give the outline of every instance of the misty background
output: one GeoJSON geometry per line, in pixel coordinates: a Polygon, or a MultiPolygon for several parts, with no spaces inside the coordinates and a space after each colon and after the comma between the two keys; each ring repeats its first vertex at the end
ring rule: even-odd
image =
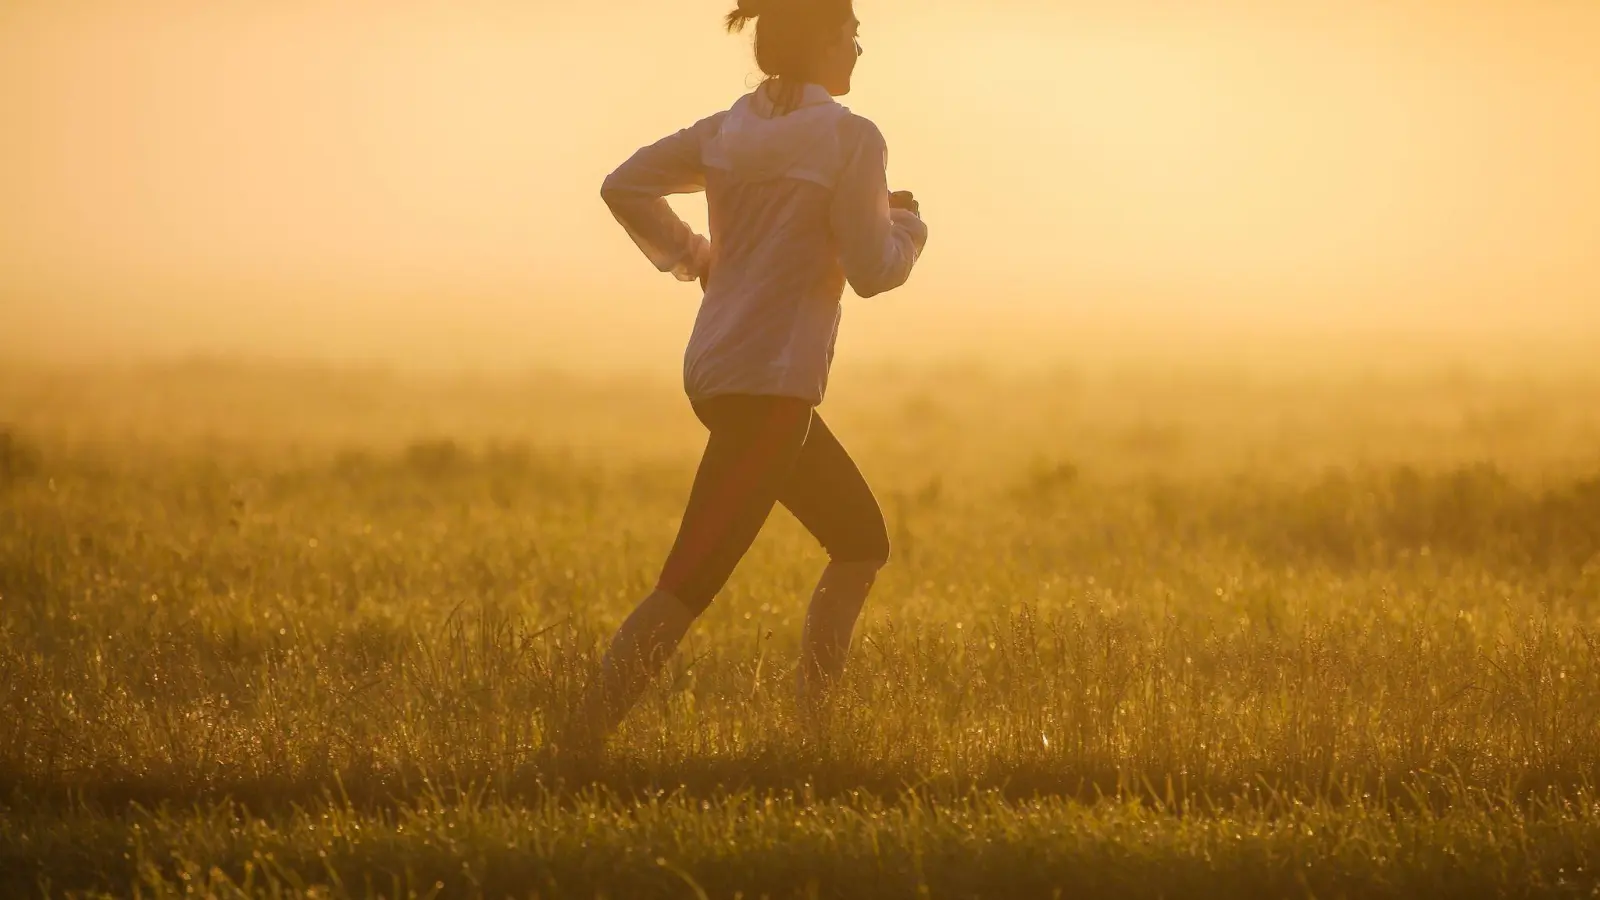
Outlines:
{"type": "MultiPolygon", "coordinates": [[[[1278,3],[1075,0],[857,0],[865,54],[849,106],[879,123],[890,141],[892,186],[917,191],[932,231],[927,256],[903,292],[846,306],[846,354],[1070,357],[1115,346],[1272,347],[1286,355],[1426,344],[1586,354],[1600,331],[1600,6],[1588,0],[1306,0],[1278,3]]],[[[251,4],[13,0],[0,3],[0,356],[55,362],[217,356],[482,368],[600,365],[674,373],[698,293],[652,271],[597,199],[600,180],[637,147],[728,105],[757,82],[747,40],[720,33],[730,0],[585,4],[496,0],[251,4]]],[[[699,197],[677,205],[703,226],[699,197]]]]}

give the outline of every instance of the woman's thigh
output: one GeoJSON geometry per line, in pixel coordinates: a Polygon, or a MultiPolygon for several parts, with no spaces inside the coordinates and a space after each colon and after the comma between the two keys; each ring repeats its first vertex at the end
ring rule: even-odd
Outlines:
{"type": "Polygon", "coordinates": [[[820,416],[814,413],[804,445],[777,497],[823,546],[835,562],[887,562],[890,554],[890,542],[881,509],[857,465],[820,416]]]}
{"type": "Polygon", "coordinates": [[[675,543],[664,566],[658,587],[698,613],[704,610],[720,591],[757,536],[802,454],[812,418],[812,409],[805,401],[773,397],[727,396],[696,403],[696,411],[710,431],[675,543]]]}

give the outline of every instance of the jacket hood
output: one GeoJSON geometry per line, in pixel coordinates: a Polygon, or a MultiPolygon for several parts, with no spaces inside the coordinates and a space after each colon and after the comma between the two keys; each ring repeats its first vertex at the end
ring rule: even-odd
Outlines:
{"type": "Polygon", "coordinates": [[[837,138],[837,121],[849,112],[818,85],[807,84],[800,105],[788,114],[777,115],[767,91],[759,89],[743,97],[730,109],[708,154],[710,161],[720,163],[740,177],[753,180],[765,180],[785,176],[816,155],[820,144],[837,138]]]}

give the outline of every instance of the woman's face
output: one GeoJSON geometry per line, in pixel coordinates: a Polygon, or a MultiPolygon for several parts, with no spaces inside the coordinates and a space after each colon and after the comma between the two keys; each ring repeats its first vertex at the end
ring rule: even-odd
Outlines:
{"type": "Polygon", "coordinates": [[[853,73],[858,59],[863,53],[859,43],[859,21],[852,17],[840,28],[835,39],[825,46],[818,60],[815,81],[836,97],[847,95],[851,90],[853,73]]]}

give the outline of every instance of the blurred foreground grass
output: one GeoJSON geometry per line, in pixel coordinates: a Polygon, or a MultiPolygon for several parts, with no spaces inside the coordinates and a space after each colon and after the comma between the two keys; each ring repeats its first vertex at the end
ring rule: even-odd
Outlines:
{"type": "Polygon", "coordinates": [[[7,372],[0,386],[0,803],[0,892],[170,895],[731,896],[1594,896],[1600,852],[1600,383],[1459,373],[1286,379],[1217,372],[998,375],[972,368],[852,373],[825,411],[881,493],[897,551],[867,614],[840,706],[826,734],[808,737],[790,723],[789,686],[804,599],[823,557],[782,513],[603,760],[588,766],[540,761],[541,728],[592,670],[601,639],[654,580],[692,474],[698,428],[669,384],[548,377],[489,382],[208,365],[115,373],[7,372]]]}

